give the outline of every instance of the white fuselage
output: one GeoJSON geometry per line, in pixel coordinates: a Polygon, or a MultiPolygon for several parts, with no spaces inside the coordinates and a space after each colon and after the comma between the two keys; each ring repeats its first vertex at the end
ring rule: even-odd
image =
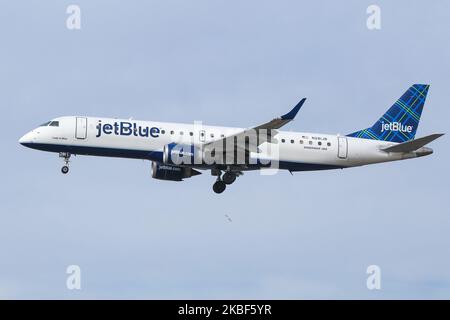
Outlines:
{"type": "MultiPolygon", "coordinates": [[[[50,125],[38,127],[22,137],[19,142],[31,148],[47,151],[58,152],[67,152],[75,154],[145,159],[162,162],[162,153],[165,146],[172,143],[188,145],[194,144],[199,145],[209,143],[243,131],[245,129],[240,128],[159,122],[89,117],[61,117],[53,120],[59,125],[50,125]]],[[[279,168],[294,171],[330,169],[350,167],[417,157],[421,155],[412,152],[408,153],[389,153],[380,149],[397,144],[391,142],[317,133],[278,131],[272,142],[278,145],[276,156],[263,152],[252,155],[256,158],[279,160],[279,168]]],[[[260,169],[260,166],[247,166],[244,170],[260,169]]],[[[263,144],[260,149],[265,150],[263,144]]]]}

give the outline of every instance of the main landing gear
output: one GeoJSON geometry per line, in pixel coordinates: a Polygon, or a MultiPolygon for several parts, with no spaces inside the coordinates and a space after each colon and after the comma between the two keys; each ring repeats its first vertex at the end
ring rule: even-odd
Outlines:
{"type": "Polygon", "coordinates": [[[217,179],[213,186],[213,191],[218,194],[219,194],[225,191],[227,185],[230,185],[235,182],[237,175],[237,174],[231,171],[227,171],[222,175],[220,170],[212,170],[212,175],[217,176],[217,179]]]}
{"type": "Polygon", "coordinates": [[[69,162],[71,155],[70,153],[66,152],[61,152],[60,154],[59,152],[59,157],[64,159],[64,165],[61,169],[61,171],[63,174],[67,174],[69,171],[69,162]]]}
{"type": "Polygon", "coordinates": [[[233,183],[234,183],[237,177],[235,173],[228,171],[224,173],[222,179],[225,184],[229,185],[233,183]]]}
{"type": "Polygon", "coordinates": [[[214,192],[218,194],[219,194],[225,191],[226,187],[226,185],[219,177],[218,180],[214,183],[213,188],[214,192]]]}

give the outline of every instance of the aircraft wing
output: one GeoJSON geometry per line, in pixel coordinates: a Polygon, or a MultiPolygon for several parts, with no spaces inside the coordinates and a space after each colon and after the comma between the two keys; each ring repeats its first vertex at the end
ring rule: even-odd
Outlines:
{"type": "Polygon", "coordinates": [[[300,109],[306,100],[306,98],[303,98],[291,111],[285,114],[278,118],[276,118],[268,122],[253,128],[255,130],[265,129],[269,130],[274,129],[278,129],[285,125],[294,119],[300,109]]]}
{"type": "Polygon", "coordinates": [[[235,143],[235,148],[239,151],[248,151],[246,145],[241,143],[247,140],[247,144],[257,148],[261,144],[269,140],[271,141],[272,135],[274,135],[278,132],[275,130],[280,128],[288,123],[293,120],[304,103],[307,98],[303,98],[291,111],[281,116],[263,124],[250,128],[244,130],[235,134],[205,144],[206,147],[213,146],[217,150],[222,148],[220,147],[226,145],[226,140],[233,139],[235,143]],[[263,135],[260,135],[261,130],[266,130],[263,135]]]}

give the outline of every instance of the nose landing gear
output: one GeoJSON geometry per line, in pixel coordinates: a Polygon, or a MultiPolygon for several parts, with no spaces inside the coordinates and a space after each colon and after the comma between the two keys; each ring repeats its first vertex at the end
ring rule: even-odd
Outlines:
{"type": "Polygon", "coordinates": [[[71,155],[70,153],[65,152],[61,152],[60,154],[59,152],[59,157],[64,159],[64,163],[65,165],[61,168],[61,172],[64,174],[67,174],[69,171],[69,163],[71,155]]]}

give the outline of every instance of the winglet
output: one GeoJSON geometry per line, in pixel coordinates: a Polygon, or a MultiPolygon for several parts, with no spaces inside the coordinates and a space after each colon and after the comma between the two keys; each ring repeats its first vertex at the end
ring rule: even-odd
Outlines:
{"type": "Polygon", "coordinates": [[[303,98],[290,112],[285,114],[286,115],[281,116],[281,120],[293,120],[300,109],[304,103],[306,99],[307,98],[303,98]]]}

